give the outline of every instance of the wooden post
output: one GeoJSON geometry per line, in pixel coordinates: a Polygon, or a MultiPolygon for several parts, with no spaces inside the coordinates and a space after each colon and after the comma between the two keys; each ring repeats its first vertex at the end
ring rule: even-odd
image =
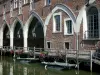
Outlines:
{"type": "Polygon", "coordinates": [[[90,51],[90,70],[92,73],[92,51],[90,51]]]}
{"type": "Polygon", "coordinates": [[[66,55],[65,60],[66,62],[66,66],[67,64],[67,49],[65,49],[66,53],[65,51],[66,55]]]}
{"type": "Polygon", "coordinates": [[[35,58],[35,46],[34,48],[34,60],[35,58]]]}
{"type": "Polygon", "coordinates": [[[1,48],[1,55],[2,57],[2,52],[3,48],[1,48]]]}
{"type": "Polygon", "coordinates": [[[13,56],[15,59],[15,45],[13,49],[14,51],[14,56],[13,56]]]}

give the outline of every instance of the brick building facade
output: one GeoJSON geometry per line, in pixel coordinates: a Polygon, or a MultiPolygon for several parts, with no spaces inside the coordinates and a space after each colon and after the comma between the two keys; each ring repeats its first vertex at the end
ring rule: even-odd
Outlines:
{"type": "Polygon", "coordinates": [[[79,47],[82,51],[82,49],[89,50],[94,50],[96,47],[96,45],[100,39],[100,35],[99,16],[100,8],[99,10],[100,5],[100,1],[98,0],[0,0],[0,10],[1,8],[0,15],[0,46],[10,46],[12,49],[14,46],[21,47],[35,47],[33,46],[40,48],[40,47],[44,48],[44,47],[48,48],[52,48],[65,49],[65,48],[70,49],[75,49],[76,47],[76,33],[79,33],[79,47]]]}

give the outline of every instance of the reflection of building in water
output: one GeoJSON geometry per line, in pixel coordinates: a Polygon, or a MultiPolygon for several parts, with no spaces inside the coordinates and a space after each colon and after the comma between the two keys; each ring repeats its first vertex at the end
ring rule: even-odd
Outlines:
{"type": "Polygon", "coordinates": [[[23,72],[24,75],[28,75],[28,72],[27,67],[24,67],[23,72]]]}
{"type": "Polygon", "coordinates": [[[10,75],[13,75],[13,67],[10,63],[10,75]]]}
{"type": "Polygon", "coordinates": [[[0,63],[0,75],[3,75],[2,70],[3,70],[2,65],[2,63],[0,63]]]}

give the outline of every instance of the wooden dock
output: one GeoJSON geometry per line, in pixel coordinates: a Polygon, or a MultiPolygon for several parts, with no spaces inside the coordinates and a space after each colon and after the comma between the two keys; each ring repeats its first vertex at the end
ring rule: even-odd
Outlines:
{"type": "MultiPolygon", "coordinates": [[[[55,58],[55,60],[57,56],[57,60],[59,58],[67,58],[65,59],[63,60],[65,61],[69,59],[73,59],[79,62],[81,60],[85,61],[89,61],[90,63],[91,69],[92,67],[92,62],[96,63],[96,64],[100,65],[100,60],[96,59],[97,58],[96,55],[94,59],[93,55],[95,52],[96,51],[84,50],[77,50],[79,51],[75,50],[61,49],[47,49],[37,48],[33,47],[35,48],[26,48],[29,50],[27,50],[29,54],[33,55],[33,58],[16,58],[19,60],[39,60],[39,58],[34,58],[40,55],[42,53],[46,53],[44,52],[48,53],[46,54],[49,58],[50,56],[55,58]]],[[[16,52],[19,51],[19,53],[21,49],[22,50],[24,51],[24,48],[22,48],[18,47],[17,49],[17,47],[13,49],[14,53],[14,56],[16,56],[16,52]]],[[[1,54],[2,56],[2,52],[5,51],[9,51],[13,50],[8,48],[10,47],[5,48],[7,47],[3,47],[2,49],[1,47],[1,54]]],[[[56,63],[52,62],[54,63],[47,63],[53,65],[54,64],[55,65],[59,65],[66,66],[66,63],[56,63]]]]}

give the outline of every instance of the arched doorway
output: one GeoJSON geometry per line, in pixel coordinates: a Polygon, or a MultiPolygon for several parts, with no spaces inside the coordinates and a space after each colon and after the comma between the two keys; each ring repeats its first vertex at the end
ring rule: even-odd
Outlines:
{"type": "Polygon", "coordinates": [[[21,25],[20,22],[16,22],[16,24],[14,30],[14,39],[13,37],[14,41],[14,46],[19,47],[23,47],[23,30],[21,25]]]}
{"type": "Polygon", "coordinates": [[[10,46],[10,32],[8,27],[6,23],[5,26],[3,30],[3,46],[10,46]]]}
{"type": "Polygon", "coordinates": [[[28,47],[33,47],[40,48],[44,48],[44,34],[43,27],[39,20],[35,17],[33,17],[32,20],[29,25],[28,32],[28,47]]]}

